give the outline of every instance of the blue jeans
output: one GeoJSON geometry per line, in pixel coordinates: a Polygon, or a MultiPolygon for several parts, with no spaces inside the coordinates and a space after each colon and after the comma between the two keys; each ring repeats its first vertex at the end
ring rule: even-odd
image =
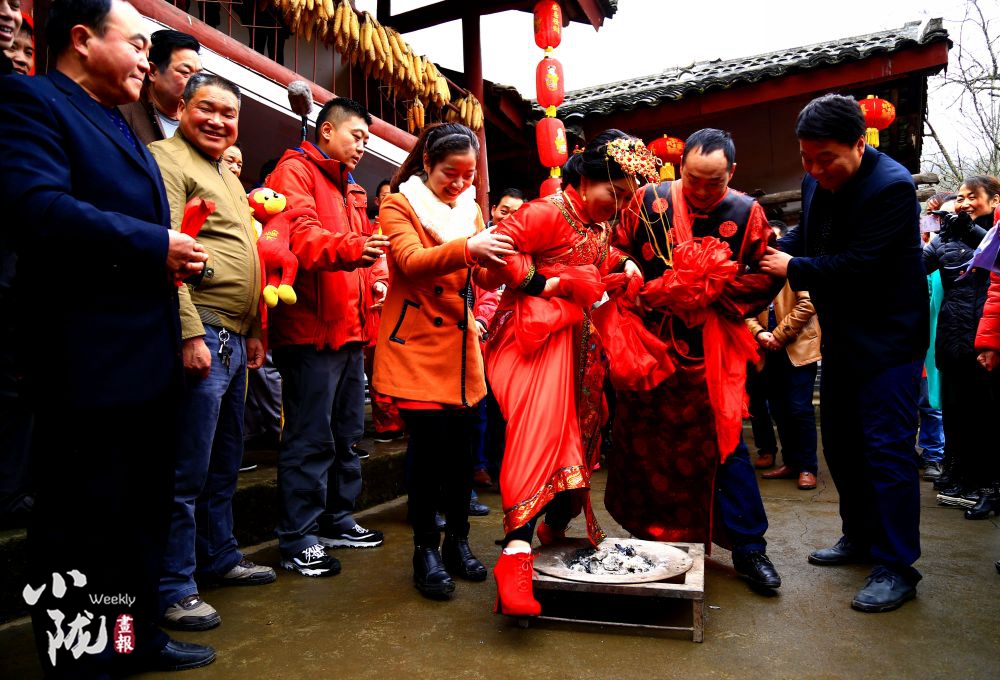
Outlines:
{"type": "Polygon", "coordinates": [[[926,377],[922,377],[920,385],[919,414],[919,435],[918,444],[922,449],[922,456],[924,463],[939,462],[943,461],[945,440],[941,409],[935,409],[930,406],[928,395],[928,383],[926,377]]]}
{"type": "Polygon", "coordinates": [[[353,527],[355,505],[362,488],[361,463],[351,445],[362,438],[364,427],[364,367],[362,347],[337,350],[318,350],[306,344],[276,348],[272,352],[275,363],[281,375],[285,422],[278,464],[278,485],[282,508],[277,529],[280,550],[287,555],[293,555],[318,543],[318,536],[339,534],[353,527]]]}
{"type": "Polygon", "coordinates": [[[160,600],[161,610],[198,591],[194,578],[195,571],[222,576],[242,559],[233,531],[232,501],[243,451],[243,424],[247,369],[244,336],[229,331],[228,346],[233,349],[228,370],[218,356],[221,327],[206,325],[204,340],[211,357],[209,376],[203,379],[188,377],[180,410],[174,494],[170,531],[160,583],[160,600]]]}
{"type": "Polygon", "coordinates": [[[862,548],[870,548],[874,561],[902,575],[912,584],[920,580],[920,573],[911,566],[920,556],[919,516],[920,504],[918,461],[913,452],[917,431],[917,410],[922,362],[918,361],[885,369],[873,375],[859,373],[850,365],[837,365],[826,359],[821,382],[822,433],[824,450],[830,472],[839,494],[844,536],[862,548]]]}
{"type": "Polygon", "coordinates": [[[818,468],[817,451],[817,432],[813,396],[817,370],[817,363],[797,367],[792,364],[786,351],[768,352],[764,373],[766,377],[766,392],[772,416],[777,426],[784,464],[797,472],[807,471],[815,474],[818,468]]]}
{"type": "Polygon", "coordinates": [[[769,527],[754,468],[750,461],[748,450],[742,438],[735,451],[728,456],[724,464],[720,465],[716,474],[716,488],[714,501],[715,519],[715,542],[739,554],[754,551],[766,551],[765,531],[769,527]]]}

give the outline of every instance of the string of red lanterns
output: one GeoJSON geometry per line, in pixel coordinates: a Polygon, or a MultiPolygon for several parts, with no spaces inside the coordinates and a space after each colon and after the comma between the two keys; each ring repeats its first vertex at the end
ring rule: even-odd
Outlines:
{"type": "Polygon", "coordinates": [[[564,102],[564,81],[562,64],[550,54],[560,45],[563,23],[561,5],[555,0],[541,0],[533,7],[535,44],[546,52],[536,68],[536,95],[538,103],[545,111],[545,117],[536,125],[536,143],[540,162],[550,169],[550,176],[541,184],[540,195],[544,196],[557,192],[561,187],[561,166],[568,160],[568,143],[564,124],[556,115],[557,108],[564,102]]]}

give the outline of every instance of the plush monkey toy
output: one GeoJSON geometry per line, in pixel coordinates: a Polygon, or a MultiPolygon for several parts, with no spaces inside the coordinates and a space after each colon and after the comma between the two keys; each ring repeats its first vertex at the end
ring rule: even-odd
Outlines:
{"type": "Polygon", "coordinates": [[[254,216],[262,224],[262,232],[256,244],[264,271],[264,287],[261,294],[267,307],[275,307],[279,301],[289,304],[295,304],[297,297],[292,287],[298,268],[297,258],[289,249],[289,227],[294,220],[304,214],[311,212],[307,207],[286,211],[286,197],[265,186],[251,192],[248,197],[254,216]]]}

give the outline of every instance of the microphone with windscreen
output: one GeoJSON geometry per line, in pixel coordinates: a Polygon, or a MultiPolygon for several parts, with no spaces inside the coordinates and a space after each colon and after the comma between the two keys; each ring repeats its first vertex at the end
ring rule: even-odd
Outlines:
{"type": "Polygon", "coordinates": [[[310,86],[307,82],[300,80],[290,82],[287,88],[287,92],[290,106],[293,112],[301,117],[301,138],[300,142],[305,140],[307,136],[307,131],[308,117],[312,110],[313,106],[313,99],[310,86]]]}

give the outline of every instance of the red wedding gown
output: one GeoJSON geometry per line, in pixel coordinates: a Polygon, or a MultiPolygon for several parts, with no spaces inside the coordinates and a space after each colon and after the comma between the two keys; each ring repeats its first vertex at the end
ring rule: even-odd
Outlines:
{"type": "Polygon", "coordinates": [[[526,524],[560,491],[575,490],[574,512],[585,512],[589,539],[596,544],[605,537],[591,510],[589,492],[591,472],[599,453],[600,428],[607,415],[602,391],[607,365],[601,357],[601,343],[590,322],[590,307],[605,292],[601,277],[622,268],[626,257],[609,245],[610,230],[604,225],[584,225],[577,217],[581,211],[581,197],[570,187],[564,193],[532,201],[505,220],[496,232],[510,235],[519,252],[502,269],[476,269],[476,282],[486,289],[507,285],[489,333],[485,354],[487,376],[506,422],[506,444],[500,479],[506,533],[526,524]],[[523,289],[536,272],[547,277],[561,276],[560,297],[546,299],[526,294],[523,289]]]}

